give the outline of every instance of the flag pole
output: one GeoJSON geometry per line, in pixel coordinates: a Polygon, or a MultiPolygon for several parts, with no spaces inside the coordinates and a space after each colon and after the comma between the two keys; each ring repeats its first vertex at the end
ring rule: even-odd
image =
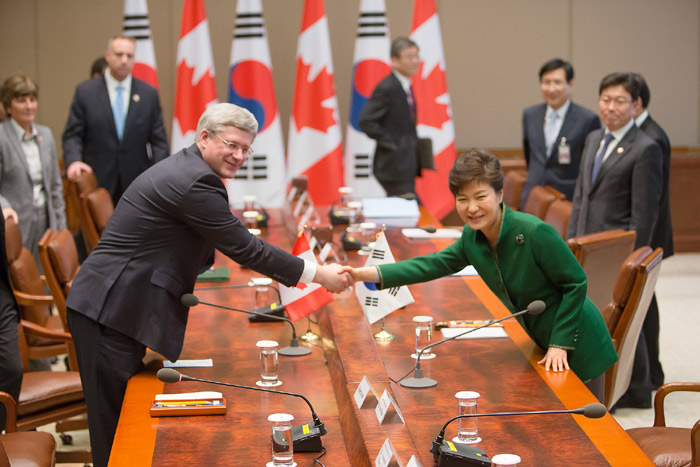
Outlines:
{"type": "Polygon", "coordinates": [[[387,342],[393,340],[395,336],[385,328],[385,321],[383,317],[381,320],[381,330],[373,335],[375,341],[380,342],[387,342]]]}

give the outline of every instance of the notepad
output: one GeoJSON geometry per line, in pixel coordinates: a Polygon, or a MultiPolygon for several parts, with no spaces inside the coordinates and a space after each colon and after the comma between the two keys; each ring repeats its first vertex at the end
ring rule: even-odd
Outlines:
{"type": "Polygon", "coordinates": [[[172,394],[157,394],[152,402],[149,413],[153,417],[181,416],[210,415],[220,415],[225,414],[227,409],[225,400],[221,392],[207,391],[201,392],[172,394]]]}
{"type": "Polygon", "coordinates": [[[163,361],[163,368],[183,368],[206,367],[213,367],[213,359],[201,359],[199,360],[178,360],[174,362],[167,360],[163,361]]]}
{"type": "MultiPolygon", "coordinates": [[[[458,340],[467,339],[494,338],[503,338],[508,336],[503,327],[486,327],[457,338],[458,340]]],[[[440,330],[444,338],[448,338],[453,337],[467,331],[465,328],[444,328],[440,330]]]]}
{"type": "Polygon", "coordinates": [[[219,267],[210,269],[198,275],[196,281],[199,282],[227,282],[230,277],[230,272],[229,268],[225,267],[219,267]]]}

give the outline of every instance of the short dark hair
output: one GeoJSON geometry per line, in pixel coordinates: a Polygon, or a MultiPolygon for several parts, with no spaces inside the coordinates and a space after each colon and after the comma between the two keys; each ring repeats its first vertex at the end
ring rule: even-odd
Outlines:
{"type": "Polygon", "coordinates": [[[633,73],[624,72],[614,72],[605,76],[601,81],[599,87],[599,95],[601,95],[604,90],[612,86],[622,85],[626,91],[630,94],[633,102],[640,97],[641,85],[639,80],[635,77],[633,73]]]}
{"type": "Polygon", "coordinates": [[[407,48],[414,47],[418,48],[418,45],[414,41],[409,38],[404,36],[400,36],[395,39],[394,40],[391,45],[391,49],[390,51],[391,57],[399,58],[402,51],[407,48]]]}
{"type": "Polygon", "coordinates": [[[94,76],[103,74],[108,65],[107,61],[106,61],[105,57],[98,57],[93,63],[91,69],[90,77],[94,77],[94,76]]]}
{"type": "Polygon", "coordinates": [[[2,99],[2,103],[8,114],[13,99],[26,96],[32,96],[38,99],[38,86],[32,79],[20,74],[16,74],[7,78],[3,84],[1,93],[2,99]]]}
{"type": "Polygon", "coordinates": [[[640,88],[640,92],[639,97],[642,102],[642,106],[645,110],[648,106],[650,101],[650,91],[646,81],[644,77],[639,73],[633,73],[635,79],[639,81],[640,88]]]}
{"type": "Polygon", "coordinates": [[[574,78],[574,69],[570,63],[559,58],[555,58],[550,60],[543,64],[539,71],[539,75],[540,81],[544,74],[557,69],[562,68],[566,71],[565,72],[567,82],[571,82],[574,78]]]}
{"type": "Polygon", "coordinates": [[[459,155],[455,161],[451,170],[450,170],[448,179],[450,191],[456,196],[459,191],[465,184],[474,183],[485,183],[489,185],[498,193],[503,189],[504,177],[500,162],[494,155],[485,150],[473,148],[468,151],[459,155]]]}

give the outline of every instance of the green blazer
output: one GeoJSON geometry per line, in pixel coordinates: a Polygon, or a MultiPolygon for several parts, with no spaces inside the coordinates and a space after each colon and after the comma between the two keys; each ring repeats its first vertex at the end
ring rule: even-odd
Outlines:
{"type": "Polygon", "coordinates": [[[537,345],[543,349],[556,347],[568,350],[568,361],[572,369],[582,381],[586,382],[603,374],[618,358],[602,315],[590,299],[586,298],[587,284],[586,275],[569,248],[554,228],[532,215],[512,211],[503,204],[503,212],[498,241],[493,251],[483,234],[466,226],[460,239],[440,252],[379,267],[381,287],[385,288],[433,280],[459,271],[469,264],[473,265],[486,284],[512,313],[525,309],[532,300],[543,300],[547,307],[540,315],[524,315],[517,318],[520,323],[537,345]]]}

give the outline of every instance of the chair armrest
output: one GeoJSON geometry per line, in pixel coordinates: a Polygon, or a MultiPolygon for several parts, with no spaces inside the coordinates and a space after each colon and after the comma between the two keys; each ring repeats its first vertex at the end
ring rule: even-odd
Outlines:
{"type": "Polygon", "coordinates": [[[23,305],[29,306],[36,305],[53,305],[53,297],[50,295],[36,295],[24,293],[25,292],[14,291],[15,298],[18,304],[23,305]]]}
{"type": "Polygon", "coordinates": [[[67,342],[72,342],[72,337],[70,333],[64,332],[59,332],[50,330],[37,324],[26,320],[21,320],[22,327],[25,332],[32,335],[45,338],[52,339],[61,340],[67,342]]]}
{"type": "Polygon", "coordinates": [[[17,413],[16,402],[7,392],[0,391],[0,402],[5,406],[6,410],[6,429],[5,427],[7,433],[12,433],[17,431],[16,427],[17,413]]]}
{"type": "Polygon", "coordinates": [[[654,407],[655,417],[653,426],[660,427],[665,427],[664,400],[667,395],[673,392],[679,391],[690,392],[700,392],[700,382],[673,382],[671,383],[667,383],[660,387],[655,396],[654,401],[654,407]]]}
{"type": "Polygon", "coordinates": [[[694,425],[691,430],[691,465],[700,465],[700,419],[694,425]]]}

